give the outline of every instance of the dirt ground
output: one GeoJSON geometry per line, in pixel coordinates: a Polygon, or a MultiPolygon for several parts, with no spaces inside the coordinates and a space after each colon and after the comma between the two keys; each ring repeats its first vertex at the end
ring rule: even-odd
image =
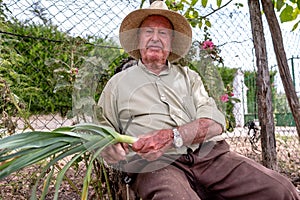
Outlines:
{"type": "MultiPolygon", "coordinates": [[[[35,184],[36,178],[39,174],[40,169],[40,165],[34,165],[26,168],[5,178],[5,179],[0,180],[0,200],[25,200],[30,199],[32,186],[35,184]]],[[[293,140],[282,141],[278,140],[277,143],[278,163],[280,168],[280,172],[289,178],[298,189],[300,192],[300,159],[299,157],[300,153],[299,142],[293,140]],[[295,149],[287,149],[288,146],[296,147],[295,149]],[[297,146],[293,143],[296,142],[297,146]]],[[[81,199],[80,192],[82,188],[83,178],[85,174],[85,169],[84,165],[79,165],[76,167],[72,168],[67,172],[67,176],[71,182],[65,181],[64,180],[59,190],[59,195],[58,199],[65,200],[74,200],[81,199]]],[[[252,148],[248,141],[238,140],[229,140],[233,150],[238,152],[259,162],[261,159],[261,154],[259,144],[256,148],[252,148]]],[[[53,199],[55,188],[53,179],[46,196],[46,200],[53,199]]],[[[89,193],[89,199],[96,199],[95,192],[91,186],[89,193]]],[[[38,193],[40,196],[43,183],[41,182],[38,187],[38,193]]],[[[108,199],[105,195],[102,199],[108,199]]],[[[64,165],[60,163],[61,167],[64,165]]]]}

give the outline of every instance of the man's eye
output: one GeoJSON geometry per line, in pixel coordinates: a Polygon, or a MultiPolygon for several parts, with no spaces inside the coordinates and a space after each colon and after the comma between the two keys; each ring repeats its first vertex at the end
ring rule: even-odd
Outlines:
{"type": "Polygon", "coordinates": [[[144,33],[149,34],[153,33],[153,30],[149,29],[144,29],[143,31],[144,33]]]}

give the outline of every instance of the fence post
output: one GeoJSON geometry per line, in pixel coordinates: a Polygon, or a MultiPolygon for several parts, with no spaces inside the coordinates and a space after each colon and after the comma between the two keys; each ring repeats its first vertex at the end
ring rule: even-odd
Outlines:
{"type": "Polygon", "coordinates": [[[295,80],[295,76],[294,65],[294,58],[292,55],[291,61],[292,75],[292,77],[294,88],[296,88],[295,80]]]}

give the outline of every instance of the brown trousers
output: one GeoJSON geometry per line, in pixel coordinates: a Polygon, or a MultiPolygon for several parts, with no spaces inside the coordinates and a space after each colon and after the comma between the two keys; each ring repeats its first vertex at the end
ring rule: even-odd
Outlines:
{"type": "MultiPolygon", "coordinates": [[[[218,142],[210,142],[203,144],[195,151],[182,155],[172,163],[167,158],[165,163],[164,159],[153,162],[149,162],[147,166],[143,164],[143,169],[146,173],[137,173],[134,181],[130,187],[144,200],[169,200],[167,199],[176,200],[201,200],[209,199],[212,200],[250,200],[300,200],[300,198],[294,186],[287,178],[272,170],[268,169],[254,161],[229,150],[229,145],[224,141],[218,142]],[[154,165],[155,171],[151,170],[154,165]]],[[[139,167],[137,160],[132,163],[139,167]]]]}

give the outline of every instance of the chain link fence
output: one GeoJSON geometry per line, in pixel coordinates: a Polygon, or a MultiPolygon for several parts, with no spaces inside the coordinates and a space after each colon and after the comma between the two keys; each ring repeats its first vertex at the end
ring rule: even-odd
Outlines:
{"type": "MultiPolygon", "coordinates": [[[[260,162],[261,158],[261,149],[259,139],[259,125],[257,121],[256,97],[247,95],[247,89],[251,86],[255,88],[255,81],[245,76],[246,72],[255,72],[256,68],[249,13],[247,4],[240,8],[236,8],[232,3],[216,12],[211,7],[203,8],[199,6],[195,9],[203,16],[207,14],[212,26],[208,31],[214,44],[221,50],[220,55],[224,61],[224,66],[231,68],[239,69],[241,77],[233,84],[236,90],[236,96],[242,101],[236,106],[235,114],[237,127],[231,132],[226,133],[227,139],[232,145],[233,149],[260,162]]],[[[121,21],[128,13],[140,7],[141,1],[127,0],[101,1],[91,0],[66,1],[50,0],[5,0],[4,5],[9,9],[4,13],[10,21],[18,20],[25,24],[41,24],[54,26],[71,37],[76,38],[92,39],[84,43],[85,45],[95,38],[111,41],[112,45],[91,45],[90,51],[94,51],[95,47],[103,50],[112,49],[116,51],[121,51],[118,39],[118,32],[121,21]]],[[[279,74],[275,72],[273,85],[277,99],[282,98],[282,102],[274,102],[285,108],[274,111],[276,122],[276,135],[278,159],[282,172],[299,178],[300,164],[300,147],[296,132],[284,94],[279,74]]],[[[23,130],[28,129],[29,124],[36,130],[52,129],[79,122],[74,118],[69,119],[59,113],[51,114],[38,114],[30,116],[27,121],[20,117],[13,117],[12,121],[16,121],[16,130],[23,130]]],[[[299,28],[291,33],[291,26],[282,24],[282,33],[286,52],[290,62],[292,76],[294,79],[296,91],[300,92],[299,62],[300,38],[299,28]]],[[[274,72],[278,71],[270,33],[266,21],[264,20],[266,42],[268,53],[268,61],[270,68],[274,72]]],[[[48,40],[47,35],[36,37],[24,33],[23,35],[2,31],[0,37],[6,35],[25,44],[30,38],[34,40],[48,40]]],[[[204,41],[204,31],[198,28],[194,28],[193,41],[204,41]]],[[[34,59],[46,61],[39,51],[34,59]]],[[[58,55],[64,49],[57,49],[53,51],[58,55]]],[[[148,7],[150,2],[146,1],[143,7],[148,7]]],[[[116,57],[104,63],[112,63],[116,57]]],[[[27,68],[35,68],[35,65],[28,65],[27,68]]],[[[61,42],[51,38],[52,42],[61,42]]],[[[29,52],[17,52],[21,55],[29,52]]],[[[70,43],[71,50],[75,43],[70,43]]],[[[76,49],[80,48],[81,44],[77,44],[76,49]]],[[[70,69],[75,68],[71,65],[70,69]]]]}

